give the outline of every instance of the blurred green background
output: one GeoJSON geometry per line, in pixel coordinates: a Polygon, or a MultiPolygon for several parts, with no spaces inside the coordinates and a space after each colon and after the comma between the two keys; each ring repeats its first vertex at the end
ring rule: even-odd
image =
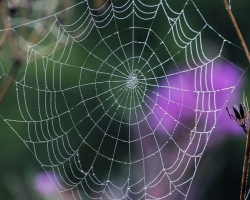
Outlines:
{"type": "MultiPolygon", "coordinates": [[[[34,189],[34,178],[39,172],[43,172],[42,168],[30,151],[14,131],[4,121],[4,119],[13,119],[22,120],[16,99],[16,87],[19,91],[22,90],[22,86],[13,84],[0,108],[0,158],[0,199],[8,200],[29,199],[45,199],[34,189]]],[[[242,130],[242,134],[238,136],[228,133],[228,137],[213,145],[209,145],[204,154],[189,193],[195,192],[195,200],[224,199],[226,195],[228,199],[235,199],[239,198],[242,168],[246,138],[242,130]]],[[[217,32],[230,41],[241,47],[239,40],[223,4],[222,0],[211,0],[209,1],[194,1],[205,19],[217,32]]],[[[38,59],[39,55],[32,54],[30,58],[38,61],[36,62],[30,62],[30,66],[26,66],[26,57],[22,59],[21,66],[16,79],[21,83],[32,86],[38,79],[40,90],[44,89],[45,78],[52,79],[54,73],[59,73],[60,66],[54,67],[55,71],[47,69],[47,77],[44,74],[43,68],[38,68],[38,71],[33,70],[24,71],[28,67],[44,65],[44,59],[38,59]],[[21,80],[25,75],[25,83],[21,80]]],[[[77,1],[63,4],[54,1],[54,9],[45,11],[50,8],[47,1],[36,1],[36,4],[30,7],[17,8],[13,26],[24,23],[21,19],[25,17],[32,20],[39,19],[46,16],[51,15],[64,8],[77,3],[77,1]],[[37,7],[41,7],[40,11],[37,7]]],[[[250,13],[250,2],[246,0],[237,1],[231,0],[232,10],[247,45],[250,46],[250,27],[249,23],[250,13]]],[[[74,116],[73,117],[75,121],[80,121],[92,109],[97,108],[100,100],[92,101],[90,105],[84,105],[87,107],[80,107],[76,106],[82,97],[79,93],[79,89],[75,88],[66,92],[64,97],[57,96],[57,101],[67,101],[67,105],[73,109],[74,116]]],[[[60,81],[47,82],[47,87],[58,89],[61,87],[65,89],[78,85],[78,81],[81,80],[81,84],[92,82],[92,78],[96,75],[90,71],[84,76],[90,80],[80,78],[81,69],[75,69],[67,68],[63,70],[64,80],[60,86],[60,81]]],[[[6,42],[0,52],[0,60],[2,69],[0,72],[0,80],[2,84],[5,76],[10,69],[14,58],[26,55],[10,48],[10,43],[6,42]]],[[[83,62],[83,58],[88,53],[83,51],[81,46],[74,45],[74,49],[70,54],[68,63],[79,66],[85,65],[89,65],[89,68],[99,66],[99,60],[90,59],[87,64],[83,62]]],[[[241,48],[234,52],[229,49],[224,51],[224,56],[229,60],[244,69],[248,68],[248,63],[244,52],[241,48]]],[[[13,38],[18,38],[15,43],[27,50],[21,38],[29,39],[36,37],[32,35],[34,28],[33,23],[31,27],[27,26],[24,33],[22,27],[13,29],[12,33],[13,38]]],[[[82,14],[83,9],[80,5],[71,10],[60,15],[63,24],[70,24],[76,21],[82,14]]],[[[36,93],[31,93],[35,96],[28,99],[28,103],[32,117],[38,120],[36,93]]],[[[63,50],[65,55],[70,51],[70,44],[65,49],[59,45],[53,56],[53,60],[65,60],[66,56],[61,56],[63,50]]],[[[52,41],[56,40],[52,36],[53,40],[49,37],[36,47],[38,52],[44,52],[44,55],[48,54],[46,47],[50,45],[52,41]]],[[[90,48],[98,43],[95,33],[91,33],[88,40],[78,43],[90,48]]],[[[206,45],[210,45],[212,49],[216,49],[212,45],[217,46],[218,38],[209,35],[204,35],[204,41],[206,45]]],[[[194,17],[192,13],[186,13],[190,23],[194,27],[199,27],[204,23],[194,17]]],[[[85,122],[77,125],[78,130],[83,129],[87,132],[91,129],[93,122],[85,122]]],[[[84,98],[89,98],[95,94],[95,85],[88,87],[88,91],[83,91],[84,98]]],[[[250,96],[250,92],[248,88],[250,75],[248,69],[245,74],[245,86],[246,96],[250,96]]],[[[23,132],[23,137],[27,137],[27,127],[22,124],[17,128],[18,135],[23,132]]],[[[93,53],[105,56],[105,45],[101,44],[93,53]]],[[[169,4],[177,8],[183,5],[183,1],[169,0],[169,4]]],[[[162,20],[154,26],[159,26],[158,30],[160,34],[165,31],[162,20]]],[[[125,152],[127,147],[125,146],[120,149],[120,158],[126,160],[125,152]]],[[[65,103],[58,104],[58,111],[61,112],[68,109],[65,103]]],[[[96,138],[89,138],[89,143],[94,147],[99,144],[96,138]]],[[[140,41],[146,39],[144,33],[138,33],[136,40],[140,41]]],[[[60,123],[67,129],[68,116],[65,116],[60,123]]],[[[85,150],[89,155],[84,155],[83,159],[93,157],[93,152],[85,150]]],[[[0,29],[0,36],[4,36],[4,24],[2,22],[0,29]]],[[[89,1],[90,5],[94,8],[100,1],[89,1]]],[[[108,145],[105,150],[108,157],[112,151],[108,145]]],[[[50,19],[45,19],[45,26],[51,26],[50,19]]],[[[79,140],[70,140],[75,146],[79,145],[79,140]]],[[[102,124],[108,123],[108,119],[104,117],[102,124]]],[[[87,166],[91,164],[91,158],[85,162],[87,166]]],[[[5,21],[7,14],[2,14],[2,20],[5,21]]],[[[100,173],[105,173],[106,169],[104,165],[100,173]]],[[[109,30],[105,29],[104,35],[110,34],[109,30]]],[[[110,42],[110,46],[114,45],[115,49],[117,44],[110,42]]],[[[26,95],[29,95],[29,89],[26,87],[26,95]]],[[[107,85],[103,84],[103,90],[106,90],[107,85]]],[[[215,129],[212,134],[218,134],[215,129]]],[[[96,115],[93,120],[98,120],[96,115]]],[[[126,22],[122,26],[127,27],[126,22]]],[[[102,113],[102,107],[98,112],[102,113]]],[[[27,112],[25,118],[29,118],[27,112]]],[[[44,107],[43,102],[39,104],[44,107]]],[[[121,132],[126,131],[125,127],[121,132]]],[[[158,70],[158,74],[163,73],[158,70]]],[[[114,124],[114,129],[118,128],[114,124]]],[[[93,129],[99,134],[98,130],[93,129]]],[[[76,23],[76,27],[80,25],[76,23]]],[[[71,27],[73,31],[75,27],[71,27]]],[[[121,36],[125,38],[125,34],[121,36]]],[[[22,95],[22,91],[18,94],[22,95]]],[[[128,140],[125,136],[124,140],[128,140]]]]}

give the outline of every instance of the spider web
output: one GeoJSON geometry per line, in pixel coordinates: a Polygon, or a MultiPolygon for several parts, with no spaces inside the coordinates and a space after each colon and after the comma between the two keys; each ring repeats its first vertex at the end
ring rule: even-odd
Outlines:
{"type": "MultiPolygon", "coordinates": [[[[30,150],[45,171],[52,172],[54,183],[62,198],[67,199],[68,192],[76,199],[186,199],[201,157],[220,113],[244,71],[223,56],[226,48],[236,48],[207,23],[194,1],[188,0],[176,3],[169,1],[123,1],[115,0],[104,2],[98,7],[88,1],[81,1],[58,13],[15,26],[9,30],[19,39],[19,44],[27,53],[23,69],[20,73],[19,79],[15,81],[15,116],[9,117],[1,116],[30,150]],[[20,33],[23,27],[39,32],[39,28],[43,27],[39,42],[33,43],[20,33]],[[65,21],[60,16],[67,12],[73,12],[75,16],[65,21]],[[204,38],[209,37],[216,38],[216,45],[209,45],[204,38]],[[228,80],[232,73],[236,74],[234,79],[228,80]],[[218,84],[218,77],[223,84],[218,84]],[[197,22],[194,27],[193,19],[197,22]]],[[[1,78],[7,74],[3,71],[1,78]]]]}

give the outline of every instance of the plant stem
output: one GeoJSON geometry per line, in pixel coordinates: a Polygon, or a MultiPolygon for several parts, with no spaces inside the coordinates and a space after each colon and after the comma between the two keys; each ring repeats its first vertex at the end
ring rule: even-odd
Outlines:
{"type": "Polygon", "coordinates": [[[224,3],[227,11],[235,28],[236,31],[241,43],[246,55],[249,62],[250,62],[250,55],[248,49],[241,33],[239,29],[233,14],[227,2],[227,0],[223,0],[224,3]]]}
{"type": "Polygon", "coordinates": [[[14,60],[9,73],[4,80],[3,84],[1,85],[0,92],[0,107],[3,102],[13,82],[14,79],[15,81],[16,76],[21,64],[21,60],[17,59],[14,59],[14,60]]]}
{"type": "MultiPolygon", "coordinates": [[[[250,158],[249,159],[250,151],[250,127],[249,125],[247,133],[246,148],[245,152],[243,169],[241,187],[240,196],[240,200],[244,200],[246,188],[247,183],[248,173],[250,158]]],[[[235,19],[233,14],[227,2],[227,0],[223,0],[224,4],[232,22],[234,26],[241,43],[242,46],[244,50],[248,60],[250,63],[250,55],[248,49],[241,33],[235,19]]]]}
{"type": "Polygon", "coordinates": [[[244,161],[242,177],[241,189],[240,196],[240,200],[244,200],[246,188],[247,177],[249,165],[249,160],[250,162],[249,158],[250,152],[250,127],[249,125],[248,130],[246,144],[246,148],[245,152],[244,161]]]}
{"type": "Polygon", "coordinates": [[[4,27],[4,31],[2,36],[0,40],[0,50],[1,50],[4,44],[8,42],[9,50],[9,54],[13,56],[12,64],[11,68],[8,74],[6,75],[0,88],[0,106],[1,106],[9,90],[17,75],[19,69],[21,65],[21,57],[17,55],[22,51],[19,51],[18,47],[14,44],[14,40],[12,36],[10,27],[11,27],[13,16],[14,15],[16,11],[16,7],[12,6],[9,6],[5,7],[1,4],[1,0],[0,1],[0,11],[2,15],[2,18],[7,20],[3,20],[4,27]]]}

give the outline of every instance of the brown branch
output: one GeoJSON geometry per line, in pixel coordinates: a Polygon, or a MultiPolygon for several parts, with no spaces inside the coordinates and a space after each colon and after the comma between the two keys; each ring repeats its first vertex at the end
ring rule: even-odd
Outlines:
{"type": "MultiPolygon", "coordinates": [[[[9,48],[9,53],[12,57],[13,59],[11,68],[8,74],[7,73],[0,88],[0,107],[3,102],[8,92],[16,77],[21,65],[22,61],[23,54],[24,52],[20,47],[17,40],[15,40],[11,33],[11,28],[12,20],[18,10],[22,11],[22,20],[26,19],[28,11],[24,9],[18,9],[20,8],[16,5],[12,3],[7,3],[7,5],[3,6],[1,0],[0,1],[0,15],[1,13],[3,19],[7,19],[8,20],[3,20],[4,27],[4,31],[1,38],[0,39],[0,51],[1,49],[5,43],[7,43],[9,48]]],[[[32,43],[36,43],[41,39],[39,35],[39,33],[34,30],[31,34],[27,40],[32,43]]],[[[25,26],[21,26],[21,28],[20,35],[24,36],[26,34],[26,30],[25,26]]],[[[63,7],[63,3],[60,3],[62,7],[58,6],[59,8],[64,9],[63,7]]],[[[43,15],[47,14],[46,13],[46,11],[42,12],[43,15]]],[[[26,3],[29,4],[29,0],[27,0],[26,3]]],[[[63,16],[61,16],[61,20],[63,20],[63,16]]]]}
{"type": "Polygon", "coordinates": [[[241,33],[239,29],[233,14],[227,2],[227,0],[223,0],[224,3],[227,11],[235,28],[236,31],[241,43],[246,55],[249,62],[250,62],[250,55],[248,49],[241,33]]]}
{"type": "Polygon", "coordinates": [[[246,188],[247,178],[248,170],[249,166],[249,162],[250,148],[250,127],[249,125],[247,136],[246,147],[244,159],[243,171],[242,178],[241,188],[240,195],[240,200],[244,200],[246,188]]]}
{"type": "Polygon", "coordinates": [[[3,7],[0,2],[1,10],[1,12],[3,19],[8,19],[4,23],[4,31],[2,36],[0,40],[0,51],[1,49],[5,43],[8,43],[9,50],[9,54],[12,55],[13,59],[11,68],[9,72],[6,76],[0,88],[0,107],[3,102],[12,84],[15,79],[19,69],[21,65],[21,59],[16,55],[21,51],[18,51],[17,47],[18,46],[14,44],[14,40],[11,34],[11,29],[10,29],[12,22],[12,20],[16,12],[16,7],[11,5],[3,7]]]}
{"type": "MultiPolygon", "coordinates": [[[[250,125],[249,125],[247,134],[246,147],[244,159],[243,171],[242,176],[241,188],[240,195],[240,200],[244,200],[246,191],[248,171],[249,167],[250,157],[250,125]]],[[[242,46],[244,50],[248,60],[250,63],[250,55],[248,49],[241,33],[235,19],[233,14],[227,2],[227,0],[223,0],[224,4],[232,22],[239,38],[242,46]]]]}
{"type": "Polygon", "coordinates": [[[10,87],[15,79],[18,71],[21,65],[21,61],[18,59],[14,59],[12,66],[8,75],[4,80],[3,84],[1,85],[0,92],[0,107],[3,102],[10,88],[10,87]]]}
{"type": "MultiPolygon", "coordinates": [[[[0,49],[1,51],[3,46],[9,31],[8,32],[8,28],[10,28],[9,23],[8,25],[8,21],[6,25],[5,19],[4,21],[3,19],[2,21],[4,28],[4,30],[2,36],[0,40],[0,49]]],[[[4,19],[6,18],[6,9],[2,2],[1,1],[1,0],[0,1],[0,8],[1,18],[4,19]]]]}

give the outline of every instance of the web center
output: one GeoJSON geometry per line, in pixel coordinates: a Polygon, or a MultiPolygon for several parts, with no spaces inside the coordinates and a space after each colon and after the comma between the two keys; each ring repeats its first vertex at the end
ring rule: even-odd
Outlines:
{"type": "Polygon", "coordinates": [[[132,89],[134,89],[138,84],[138,79],[136,74],[134,73],[132,73],[128,76],[126,84],[127,88],[132,89]]]}

